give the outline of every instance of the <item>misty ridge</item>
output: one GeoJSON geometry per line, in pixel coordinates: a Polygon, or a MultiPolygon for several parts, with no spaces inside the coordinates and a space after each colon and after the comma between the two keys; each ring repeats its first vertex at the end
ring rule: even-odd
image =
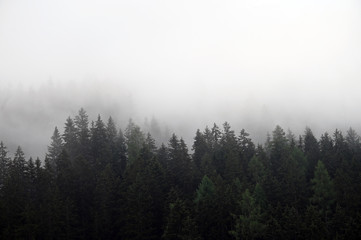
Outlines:
{"type": "MultiPolygon", "coordinates": [[[[201,129],[205,126],[211,126],[216,122],[219,126],[225,122],[230,122],[237,133],[243,128],[249,132],[256,143],[264,144],[267,135],[278,125],[290,130],[297,136],[302,135],[306,126],[310,127],[318,138],[325,132],[336,128],[345,132],[352,126],[359,131],[357,122],[359,118],[355,111],[351,112],[351,104],[345,109],[343,99],[326,100],[332,104],[326,106],[320,98],[322,106],[317,106],[318,99],[314,99],[311,106],[303,97],[297,95],[306,90],[286,96],[284,91],[274,92],[274,96],[268,98],[252,96],[252,90],[232,92],[233,85],[209,89],[212,84],[204,83],[200,86],[185,83],[181,91],[176,85],[172,88],[166,85],[163,92],[156,89],[162,89],[162,83],[155,83],[151,86],[135,81],[101,81],[93,77],[88,77],[84,81],[54,81],[50,79],[36,85],[17,82],[4,84],[0,91],[0,134],[13,154],[18,145],[22,146],[27,156],[43,158],[46,147],[55,125],[62,130],[65,124],[62,120],[68,116],[74,116],[81,107],[85,108],[92,119],[96,118],[97,114],[101,114],[105,119],[111,115],[120,128],[125,129],[130,119],[140,125],[146,132],[150,131],[156,140],[157,144],[166,143],[173,132],[184,138],[187,144],[191,146],[196,129],[201,129]],[[159,128],[157,133],[151,131],[150,127],[155,124],[159,128]],[[208,89],[209,92],[197,91],[202,88],[208,89]],[[278,101],[276,95],[282,96],[278,101]],[[337,100],[341,105],[336,104],[337,100]]],[[[264,92],[264,97],[270,94],[264,92]]]]}

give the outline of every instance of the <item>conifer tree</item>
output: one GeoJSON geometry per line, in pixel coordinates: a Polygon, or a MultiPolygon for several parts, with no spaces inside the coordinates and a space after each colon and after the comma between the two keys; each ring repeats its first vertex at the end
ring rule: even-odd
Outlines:
{"type": "Polygon", "coordinates": [[[1,190],[4,184],[8,173],[8,169],[10,165],[11,161],[11,158],[7,156],[8,151],[7,150],[6,146],[4,145],[2,141],[0,143],[0,198],[1,196],[1,190]]]}
{"type": "Polygon", "coordinates": [[[310,200],[312,204],[316,206],[320,213],[324,221],[327,225],[329,223],[332,211],[335,201],[335,193],[334,184],[328,173],[328,172],[323,163],[319,160],[315,169],[314,178],[311,180],[312,184],[312,188],[313,194],[310,200]]]}
{"type": "Polygon", "coordinates": [[[164,234],[162,235],[162,239],[169,240],[183,240],[192,239],[197,240],[201,239],[198,232],[196,227],[196,223],[191,215],[191,211],[187,206],[184,200],[178,197],[175,201],[169,204],[169,213],[166,220],[166,226],[165,224],[164,234]]]}
{"type": "Polygon", "coordinates": [[[197,168],[202,171],[201,166],[203,156],[209,152],[209,151],[205,138],[198,128],[196,135],[194,139],[194,145],[193,143],[192,149],[194,152],[192,158],[193,156],[193,160],[197,168]]]}
{"type": "Polygon", "coordinates": [[[128,160],[130,164],[135,161],[138,157],[141,149],[145,140],[145,137],[139,126],[137,126],[130,118],[125,134],[127,147],[128,155],[128,160]]]}
{"type": "Polygon", "coordinates": [[[100,171],[109,163],[111,155],[109,142],[108,141],[106,127],[101,118],[99,114],[96,122],[95,122],[93,127],[91,129],[91,136],[90,140],[91,144],[91,149],[92,163],[93,167],[98,168],[100,171]]]}
{"type": "Polygon", "coordinates": [[[47,157],[51,166],[51,167],[55,169],[55,166],[56,160],[59,156],[63,150],[63,141],[61,137],[57,127],[55,127],[51,140],[50,146],[48,146],[48,150],[47,157]]]}
{"type": "Polygon", "coordinates": [[[313,174],[318,161],[320,160],[320,152],[318,142],[314,136],[310,128],[307,127],[305,131],[304,140],[304,152],[307,159],[308,164],[307,165],[306,176],[308,181],[314,177],[313,174]]]}
{"type": "Polygon", "coordinates": [[[218,230],[214,228],[217,224],[216,225],[216,220],[214,217],[216,214],[215,203],[216,203],[215,199],[216,195],[216,189],[212,180],[205,175],[202,179],[201,183],[196,191],[196,196],[194,200],[196,212],[196,221],[198,225],[200,234],[203,239],[217,239],[217,234],[213,234],[218,230]]]}
{"type": "Polygon", "coordinates": [[[256,202],[252,195],[248,189],[242,194],[242,199],[239,203],[241,208],[241,213],[239,216],[235,216],[236,220],[234,230],[230,231],[230,234],[236,239],[258,239],[263,237],[265,233],[266,227],[263,221],[263,216],[261,210],[261,208],[256,202]]]}
{"type": "Polygon", "coordinates": [[[224,130],[221,141],[221,146],[222,156],[224,163],[224,169],[221,173],[222,176],[230,182],[237,177],[241,177],[243,171],[240,159],[238,145],[236,137],[234,132],[226,121],[223,125],[224,130]]]}
{"type": "Polygon", "coordinates": [[[64,148],[68,154],[70,158],[70,159],[74,159],[76,154],[77,142],[78,144],[76,129],[75,125],[73,121],[70,117],[68,117],[65,124],[64,131],[63,135],[62,135],[64,143],[64,148]]]}
{"type": "Polygon", "coordinates": [[[78,155],[85,157],[88,157],[90,149],[89,147],[90,145],[90,136],[89,123],[88,116],[86,112],[83,108],[81,108],[78,113],[79,114],[75,117],[75,121],[76,132],[78,144],[78,155]]]}

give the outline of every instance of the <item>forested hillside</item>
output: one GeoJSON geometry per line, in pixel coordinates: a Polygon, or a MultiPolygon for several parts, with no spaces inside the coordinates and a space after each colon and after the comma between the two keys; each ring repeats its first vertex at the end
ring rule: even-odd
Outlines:
{"type": "Polygon", "coordinates": [[[324,133],[318,140],[308,127],[302,136],[296,137],[290,132],[286,134],[280,126],[276,126],[264,145],[255,145],[246,130],[235,133],[227,122],[220,126],[215,125],[196,132],[193,145],[188,147],[181,137],[173,134],[167,143],[157,146],[151,135],[144,132],[131,120],[125,130],[119,130],[111,117],[105,121],[100,116],[90,123],[86,111],[81,109],[77,116],[66,119],[63,133],[55,128],[45,159],[25,159],[22,149],[18,148],[13,158],[8,157],[5,138],[0,145],[0,239],[208,239],[357,239],[361,234],[361,145],[359,136],[352,128],[345,134],[336,129],[332,134],[324,133]]]}

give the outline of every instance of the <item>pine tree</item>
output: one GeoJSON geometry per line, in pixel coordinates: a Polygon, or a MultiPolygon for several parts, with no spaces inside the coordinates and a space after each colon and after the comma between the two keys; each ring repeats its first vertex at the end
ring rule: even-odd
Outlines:
{"type": "Polygon", "coordinates": [[[55,166],[56,160],[59,156],[61,153],[63,149],[63,142],[57,127],[55,127],[51,140],[50,146],[48,146],[48,150],[47,157],[52,168],[56,168],[55,166]]]}
{"type": "Polygon", "coordinates": [[[122,186],[124,193],[123,203],[121,207],[121,214],[124,218],[121,224],[121,230],[120,234],[122,239],[159,239],[163,233],[162,227],[163,225],[163,216],[165,197],[165,190],[164,185],[165,183],[164,172],[161,166],[153,154],[144,143],[138,158],[133,163],[127,167],[122,186]]]}
{"type": "Polygon", "coordinates": [[[321,159],[320,159],[324,164],[331,177],[334,177],[335,175],[336,170],[334,164],[335,160],[334,147],[334,142],[333,140],[327,132],[321,136],[320,143],[320,147],[321,159]]]}
{"type": "Polygon", "coordinates": [[[90,140],[91,144],[91,149],[92,165],[100,171],[102,171],[106,165],[110,162],[111,155],[109,142],[108,141],[106,127],[101,118],[99,114],[97,120],[94,125],[91,129],[91,136],[90,140]]]}
{"type": "Polygon", "coordinates": [[[242,129],[238,138],[238,143],[240,152],[241,166],[242,170],[243,170],[242,174],[245,176],[246,176],[246,172],[249,162],[254,155],[255,153],[255,146],[251,139],[250,137],[249,139],[249,133],[248,133],[243,129],[242,129]]]}
{"type": "Polygon", "coordinates": [[[307,181],[309,181],[314,177],[313,173],[318,161],[320,160],[320,154],[319,145],[310,128],[307,127],[305,131],[304,140],[304,152],[308,162],[307,167],[306,173],[307,181]]]}
{"type": "Polygon", "coordinates": [[[78,114],[75,118],[75,122],[76,132],[78,143],[78,147],[77,152],[78,150],[78,155],[85,157],[88,157],[90,150],[89,145],[90,147],[90,132],[88,127],[89,123],[88,116],[86,112],[83,108],[81,108],[78,113],[78,114]]]}
{"type": "Polygon", "coordinates": [[[235,216],[236,219],[235,228],[234,230],[230,231],[230,234],[236,238],[234,239],[258,239],[263,237],[265,233],[266,226],[263,221],[263,216],[261,211],[261,207],[258,205],[248,189],[242,194],[242,199],[239,203],[241,208],[241,213],[239,216],[235,216]]]}
{"type": "Polygon", "coordinates": [[[191,210],[187,206],[184,200],[178,197],[175,201],[169,204],[169,213],[166,220],[166,226],[165,224],[164,234],[162,235],[162,239],[169,240],[185,240],[192,239],[196,240],[201,238],[200,237],[196,228],[196,223],[191,215],[191,210]]]}
{"type": "Polygon", "coordinates": [[[7,150],[6,146],[4,145],[2,141],[0,143],[0,197],[2,196],[1,194],[1,190],[4,184],[7,177],[9,167],[11,162],[11,158],[7,156],[8,151],[7,150]]]}
{"type": "Polygon", "coordinates": [[[191,195],[193,192],[195,187],[194,172],[195,168],[189,154],[188,155],[188,150],[187,146],[182,138],[179,140],[177,136],[173,134],[169,141],[168,146],[168,154],[169,160],[166,169],[168,171],[170,180],[172,184],[182,190],[186,194],[191,195]]]}
{"type": "Polygon", "coordinates": [[[130,118],[125,134],[127,147],[128,155],[128,160],[130,164],[135,161],[138,157],[141,149],[145,140],[145,137],[139,126],[137,126],[130,118]]]}
{"type": "Polygon", "coordinates": [[[221,141],[221,149],[223,157],[224,165],[224,172],[220,172],[222,176],[229,181],[234,181],[232,180],[243,175],[244,169],[242,169],[242,167],[240,159],[238,145],[237,140],[234,132],[231,128],[229,124],[226,122],[223,124],[224,130],[221,141]]]}
{"type": "Polygon", "coordinates": [[[120,180],[115,174],[110,164],[108,164],[100,174],[99,178],[97,179],[97,183],[95,191],[95,230],[97,239],[116,239],[118,231],[117,227],[118,211],[118,204],[120,180]]]}
{"type": "Polygon", "coordinates": [[[65,124],[64,131],[63,135],[62,135],[64,143],[64,148],[68,154],[70,158],[70,159],[74,159],[76,157],[76,153],[77,143],[78,143],[76,129],[75,125],[73,121],[70,117],[68,117],[65,124]]]}
{"type": "Polygon", "coordinates": [[[192,149],[194,152],[192,157],[194,162],[195,162],[196,167],[201,170],[201,164],[203,156],[208,152],[207,145],[203,135],[200,131],[199,128],[196,133],[196,135],[194,139],[194,143],[192,147],[192,149]]]}
{"type": "Polygon", "coordinates": [[[250,179],[249,179],[252,184],[258,184],[256,183],[262,184],[264,183],[266,175],[266,170],[264,165],[258,156],[253,156],[248,164],[248,171],[250,179]]]}
{"type": "Polygon", "coordinates": [[[319,160],[315,169],[314,178],[311,180],[312,184],[312,188],[313,194],[309,201],[316,206],[320,213],[326,225],[329,223],[332,211],[334,206],[335,200],[335,193],[334,184],[330,177],[326,168],[324,164],[319,160]]]}
{"type": "Polygon", "coordinates": [[[125,138],[122,131],[120,129],[116,138],[113,164],[115,170],[118,175],[119,175],[123,174],[126,168],[127,164],[127,147],[125,138]]]}
{"type": "Polygon", "coordinates": [[[348,132],[347,130],[346,142],[348,146],[348,147],[352,152],[353,156],[355,156],[359,157],[361,153],[361,148],[360,137],[353,128],[349,128],[348,132]]]}
{"type": "Polygon", "coordinates": [[[216,220],[214,217],[216,214],[215,204],[216,202],[216,191],[215,186],[211,179],[210,179],[205,175],[202,179],[201,183],[196,191],[196,196],[194,200],[196,212],[196,221],[198,225],[200,234],[203,239],[218,239],[216,234],[213,234],[218,230],[214,228],[217,226],[216,220]]]}
{"type": "Polygon", "coordinates": [[[4,231],[3,237],[7,239],[13,239],[11,238],[19,239],[27,237],[24,231],[24,227],[26,222],[25,215],[26,208],[28,197],[27,190],[28,184],[28,180],[27,163],[24,157],[24,153],[19,145],[16,151],[13,159],[9,167],[9,174],[8,174],[3,187],[3,197],[4,207],[6,219],[6,225],[4,231]]]}

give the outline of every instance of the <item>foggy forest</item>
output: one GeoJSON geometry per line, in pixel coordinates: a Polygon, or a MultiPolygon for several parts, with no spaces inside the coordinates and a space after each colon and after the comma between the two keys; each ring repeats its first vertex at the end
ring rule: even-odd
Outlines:
{"type": "Polygon", "coordinates": [[[157,144],[150,133],[143,132],[141,128],[130,119],[125,129],[119,129],[111,117],[105,121],[100,115],[91,122],[85,110],[81,108],[76,116],[68,117],[65,121],[63,133],[56,126],[50,140],[45,159],[25,159],[22,147],[18,147],[13,158],[9,157],[5,142],[0,142],[0,235],[2,239],[357,239],[361,232],[361,144],[359,135],[351,127],[345,135],[339,130],[323,134],[317,140],[310,128],[306,127],[303,134],[297,137],[291,131],[285,132],[280,126],[276,126],[263,145],[255,144],[244,128],[237,134],[226,121],[221,127],[215,125],[196,130],[192,146],[187,146],[182,137],[173,134],[166,143],[157,144]]]}
{"type": "Polygon", "coordinates": [[[0,239],[145,239],[180,240],[279,239],[360,239],[361,232],[361,0],[226,0],[130,0],[0,0],[0,239]]]}

